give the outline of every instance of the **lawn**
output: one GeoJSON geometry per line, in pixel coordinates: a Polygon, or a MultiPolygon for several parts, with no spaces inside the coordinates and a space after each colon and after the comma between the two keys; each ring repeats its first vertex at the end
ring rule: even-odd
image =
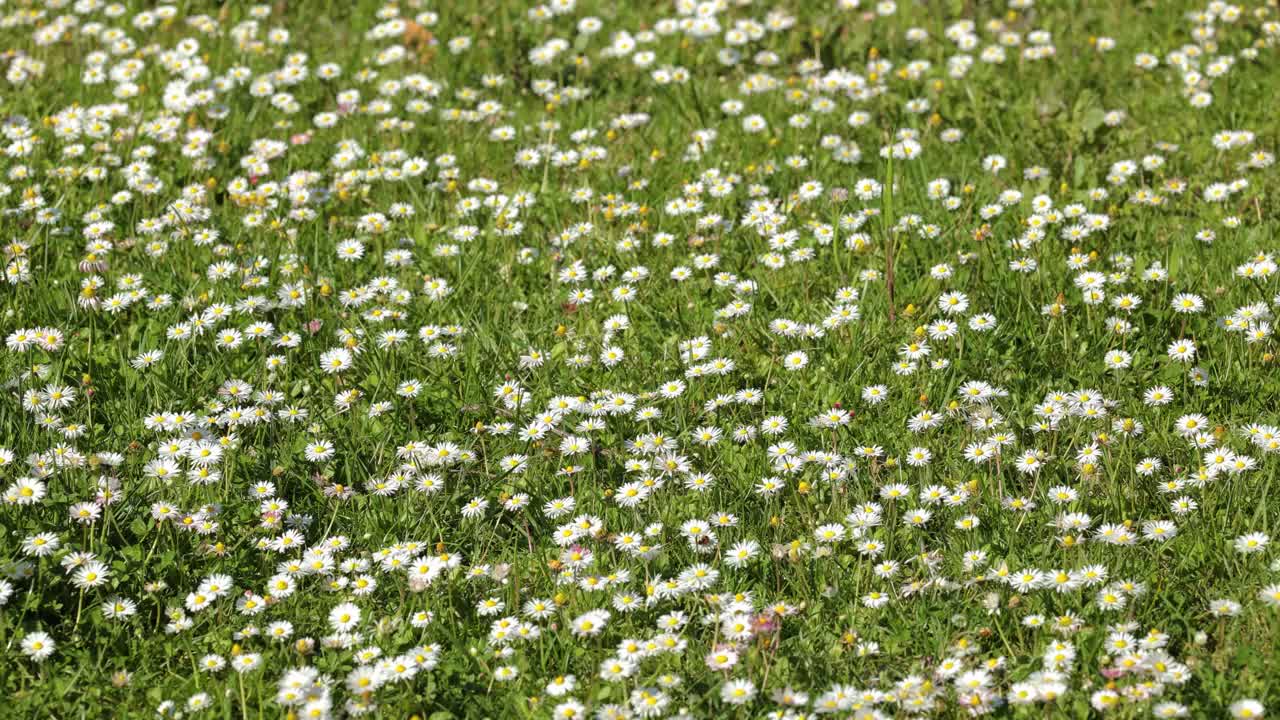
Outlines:
{"type": "Polygon", "coordinates": [[[462,0],[110,3],[105,0],[23,0],[0,4],[0,244],[0,701],[6,718],[776,718],[1259,718],[1280,713],[1280,373],[1276,355],[1280,14],[1276,2],[1045,0],[729,0],[658,2],[462,0]]]}

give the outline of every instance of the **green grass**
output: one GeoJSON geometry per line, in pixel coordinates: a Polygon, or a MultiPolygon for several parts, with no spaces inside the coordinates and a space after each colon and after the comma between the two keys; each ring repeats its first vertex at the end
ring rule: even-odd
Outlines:
{"type": "Polygon", "coordinates": [[[500,0],[389,4],[284,0],[272,6],[184,2],[170,8],[20,3],[2,9],[5,284],[0,285],[0,578],[0,690],[4,717],[445,717],[908,717],[1257,716],[1280,702],[1280,555],[1265,540],[1279,520],[1280,379],[1275,354],[1277,44],[1280,12],[1273,4],[1009,2],[707,4],[718,29],[700,38],[692,4],[579,2],[558,14],[500,0]],[[622,678],[602,678],[602,667],[653,641],[622,678]],[[574,630],[599,609],[612,614],[586,634],[574,630]],[[623,31],[638,44],[624,56],[609,50],[623,31]],[[502,619],[528,639],[495,640],[502,619]],[[937,426],[910,430],[928,412],[937,426]]]}

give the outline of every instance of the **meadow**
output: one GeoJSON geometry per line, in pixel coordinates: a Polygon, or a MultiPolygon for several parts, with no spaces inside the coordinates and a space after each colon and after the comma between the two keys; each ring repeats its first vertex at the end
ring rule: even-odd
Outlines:
{"type": "Polygon", "coordinates": [[[1280,364],[1276,357],[1280,5],[1186,0],[681,0],[659,2],[467,0],[212,2],[13,0],[0,4],[0,263],[0,718],[503,718],[573,720],[733,718],[1259,718],[1280,713],[1280,364]]]}

